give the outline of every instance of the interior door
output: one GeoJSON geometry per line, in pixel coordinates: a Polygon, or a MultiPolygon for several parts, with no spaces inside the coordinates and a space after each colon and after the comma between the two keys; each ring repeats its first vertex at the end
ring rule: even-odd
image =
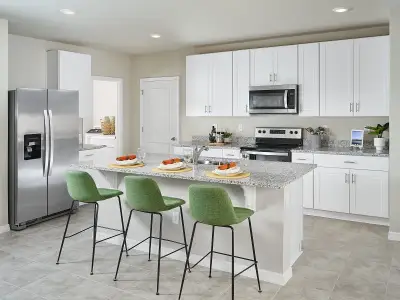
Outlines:
{"type": "Polygon", "coordinates": [[[10,154],[10,159],[14,166],[9,170],[13,175],[10,184],[10,194],[12,198],[11,206],[12,214],[10,222],[17,224],[43,217],[47,215],[47,176],[45,172],[45,121],[44,114],[47,104],[47,95],[46,90],[18,89],[10,93],[10,111],[16,119],[10,124],[10,143],[12,147],[16,147],[10,154]],[[31,135],[36,135],[40,135],[41,149],[40,157],[29,159],[24,155],[30,142],[25,139],[31,135]]]}
{"type": "Polygon", "coordinates": [[[141,127],[142,125],[140,147],[149,153],[173,153],[173,146],[179,138],[179,77],[170,77],[168,78],[163,78],[141,79],[141,127]]]}
{"type": "Polygon", "coordinates": [[[77,164],[79,160],[79,97],[77,91],[70,91],[48,90],[48,109],[50,118],[50,159],[48,179],[48,213],[49,215],[69,209],[71,204],[71,199],[67,191],[65,178],[65,174],[72,164],[77,164]]]}
{"type": "Polygon", "coordinates": [[[358,39],[354,40],[354,81],[355,85],[354,96],[355,107],[354,116],[389,116],[389,88],[390,66],[390,43],[388,35],[381,37],[373,37],[358,39]]]}
{"type": "Polygon", "coordinates": [[[388,218],[388,206],[389,208],[388,199],[388,172],[363,170],[351,170],[351,190],[350,209],[350,213],[355,214],[388,218]]]}
{"type": "Polygon", "coordinates": [[[345,40],[320,43],[320,116],[353,116],[355,110],[354,107],[354,76],[353,78],[354,70],[353,61],[354,51],[353,47],[354,43],[353,40],[345,40]]]}
{"type": "Polygon", "coordinates": [[[297,44],[292,46],[275,47],[276,55],[274,70],[275,70],[274,79],[274,85],[297,84],[298,82],[298,48],[297,44]]]}
{"type": "Polygon", "coordinates": [[[322,210],[337,212],[349,213],[349,208],[350,186],[349,182],[350,178],[350,174],[348,169],[342,169],[318,167],[318,168],[314,170],[314,208],[322,210]]]}

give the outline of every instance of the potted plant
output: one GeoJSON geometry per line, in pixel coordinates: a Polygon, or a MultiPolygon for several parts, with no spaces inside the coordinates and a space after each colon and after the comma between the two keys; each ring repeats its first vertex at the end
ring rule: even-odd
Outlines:
{"type": "Polygon", "coordinates": [[[374,145],[376,149],[377,152],[382,152],[386,144],[386,140],[387,139],[383,138],[383,133],[389,129],[389,122],[383,125],[379,124],[376,126],[368,126],[365,128],[369,130],[368,133],[377,137],[374,138],[374,145]]]}
{"type": "Polygon", "coordinates": [[[321,146],[321,136],[327,134],[327,129],[323,127],[320,126],[314,129],[311,127],[305,129],[310,135],[311,147],[316,148],[320,148],[321,146]]]}
{"type": "Polygon", "coordinates": [[[231,143],[232,141],[232,133],[228,132],[224,132],[223,135],[224,143],[231,143]]]}

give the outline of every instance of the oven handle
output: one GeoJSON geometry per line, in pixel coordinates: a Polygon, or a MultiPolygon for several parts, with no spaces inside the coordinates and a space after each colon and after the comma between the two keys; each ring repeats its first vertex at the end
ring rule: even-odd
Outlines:
{"type": "Polygon", "coordinates": [[[271,156],[289,156],[289,154],[288,153],[274,152],[263,152],[251,151],[246,151],[246,153],[250,155],[254,155],[271,156]]]}
{"type": "Polygon", "coordinates": [[[288,90],[286,89],[284,93],[284,108],[287,109],[288,107],[288,90]]]}

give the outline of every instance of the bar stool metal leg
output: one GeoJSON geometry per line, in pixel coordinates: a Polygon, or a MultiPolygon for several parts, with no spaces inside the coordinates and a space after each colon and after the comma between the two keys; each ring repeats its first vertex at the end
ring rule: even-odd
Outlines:
{"type": "Polygon", "coordinates": [[[117,279],[118,274],[121,261],[124,245],[126,245],[126,240],[130,224],[132,214],[133,210],[131,210],[129,215],[128,222],[126,228],[126,230],[124,234],[124,240],[121,246],[121,248],[119,258],[117,265],[116,273],[115,274],[114,281],[118,280],[117,279]]]}
{"type": "Polygon", "coordinates": [[[214,241],[215,226],[212,226],[212,237],[211,244],[210,259],[210,263],[209,278],[213,277],[212,276],[211,274],[212,272],[213,253],[214,241]]]}
{"type": "Polygon", "coordinates": [[[150,228],[149,244],[149,250],[148,257],[148,261],[151,261],[151,254],[152,240],[152,236],[153,220],[153,213],[151,213],[150,228]]]}
{"type": "Polygon", "coordinates": [[[257,262],[255,249],[253,233],[252,228],[251,221],[249,217],[248,220],[250,232],[252,247],[254,261],[257,278],[258,286],[259,290],[257,291],[260,293],[262,292],[260,283],[258,267],[257,262]]]}
{"type": "MultiPolygon", "coordinates": [[[[119,207],[120,211],[121,223],[122,227],[122,231],[124,234],[125,230],[124,222],[123,218],[122,207],[121,203],[120,196],[118,196],[119,207]]],[[[129,256],[128,251],[127,244],[125,243],[126,256],[129,256]]]]}
{"type": "Polygon", "coordinates": [[[227,226],[231,229],[232,233],[232,272],[231,276],[232,292],[232,298],[230,299],[234,300],[234,280],[235,276],[234,271],[234,258],[235,260],[234,252],[234,228],[230,226],[227,226]]]}
{"type": "Polygon", "coordinates": [[[94,205],[94,218],[93,235],[93,242],[92,257],[91,270],[90,275],[93,275],[93,271],[95,252],[96,240],[97,230],[98,214],[99,206],[97,202],[95,202],[94,205]]]}
{"type": "Polygon", "coordinates": [[[63,247],[65,239],[69,224],[71,215],[72,213],[75,202],[75,200],[73,200],[71,205],[67,221],[65,229],[62,240],[59,252],[58,258],[56,264],[59,264],[59,262],[63,247]]]}
{"type": "Polygon", "coordinates": [[[179,296],[178,300],[180,300],[182,293],[184,282],[188,265],[189,265],[189,260],[194,238],[195,232],[198,222],[195,222],[193,228],[190,243],[187,258],[184,269],[184,273],[183,274],[181,284],[179,296]]]}
{"type": "MultiPolygon", "coordinates": [[[[183,237],[184,241],[186,256],[188,255],[188,247],[186,237],[185,227],[184,222],[182,206],[178,207],[180,208],[180,213],[182,224],[183,237]]],[[[190,267],[190,263],[188,266],[188,271],[191,272],[190,267]]]]}
{"type": "Polygon", "coordinates": [[[156,295],[159,295],[159,285],[160,271],[161,253],[162,235],[162,229],[163,217],[161,213],[159,213],[160,219],[159,239],[158,259],[158,263],[157,278],[157,288],[156,295]]]}

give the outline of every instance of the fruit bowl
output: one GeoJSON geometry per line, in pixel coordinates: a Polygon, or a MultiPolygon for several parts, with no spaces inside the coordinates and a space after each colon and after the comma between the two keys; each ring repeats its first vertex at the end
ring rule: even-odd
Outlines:
{"type": "Polygon", "coordinates": [[[137,159],[136,155],[132,154],[130,155],[128,155],[117,157],[115,163],[114,163],[115,165],[124,166],[134,165],[139,163],[137,159]]]}

